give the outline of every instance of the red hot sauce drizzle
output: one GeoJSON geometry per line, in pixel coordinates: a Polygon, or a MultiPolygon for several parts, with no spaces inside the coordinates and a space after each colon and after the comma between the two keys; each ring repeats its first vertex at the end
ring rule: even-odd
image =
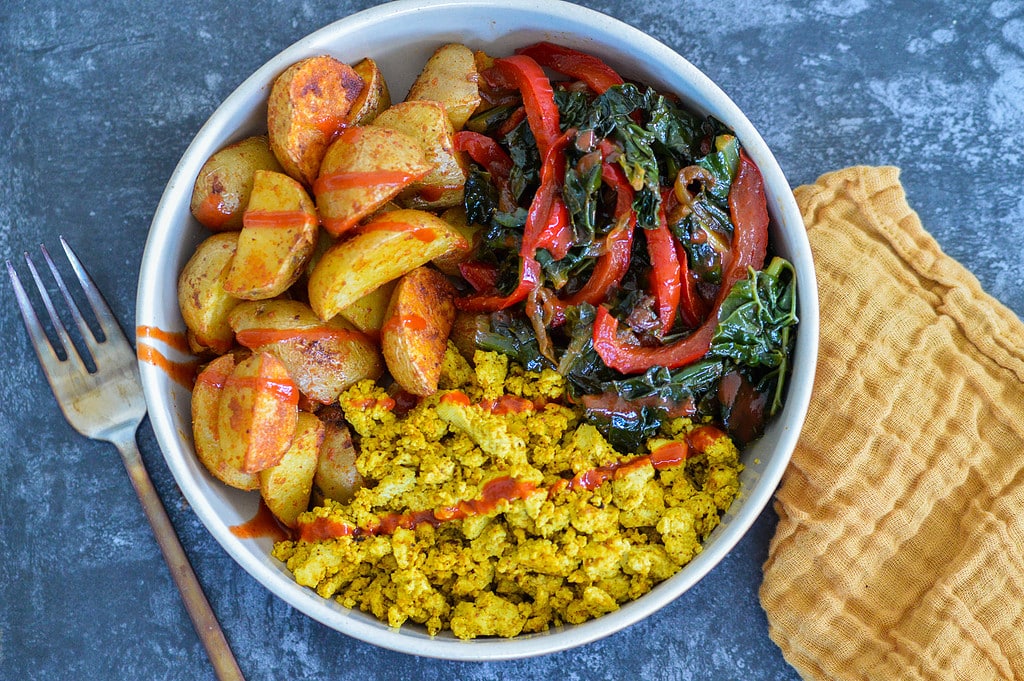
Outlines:
{"type": "Polygon", "coordinates": [[[280,523],[261,499],[255,515],[249,520],[242,524],[229,527],[229,531],[235,536],[241,539],[255,539],[267,537],[276,542],[286,540],[291,538],[292,533],[280,523]]]}
{"type": "Polygon", "coordinates": [[[432,228],[428,227],[424,227],[403,222],[389,221],[382,219],[370,223],[360,228],[360,233],[364,233],[372,231],[385,231],[404,232],[408,233],[415,238],[425,243],[429,243],[433,241],[437,238],[437,232],[432,228]]]}
{"type": "Polygon", "coordinates": [[[249,228],[301,228],[317,224],[317,218],[313,215],[301,210],[282,210],[278,211],[256,210],[250,210],[243,213],[243,226],[249,228]]]}
{"type": "Polygon", "coordinates": [[[156,327],[139,325],[136,329],[136,352],[138,359],[164,371],[170,379],[187,389],[192,390],[198,372],[199,360],[177,361],[170,359],[147,341],[154,340],[163,343],[174,350],[181,353],[189,353],[190,349],[185,334],[165,331],[156,327]]]}
{"type": "Polygon", "coordinates": [[[404,328],[413,331],[421,331],[427,329],[427,320],[423,317],[419,315],[396,315],[389,318],[383,325],[381,329],[381,333],[392,333],[404,328]]]}
{"type": "Polygon", "coordinates": [[[389,170],[385,169],[370,171],[341,171],[321,175],[314,183],[314,193],[319,195],[331,191],[379,186],[392,187],[403,187],[415,180],[417,176],[400,170],[389,170]]]}
{"type": "Polygon", "coordinates": [[[227,205],[222,194],[211,192],[198,206],[195,213],[197,219],[204,225],[212,229],[221,229],[231,218],[233,214],[231,207],[227,205]]]}
{"type": "Polygon", "coordinates": [[[328,340],[344,341],[349,340],[365,340],[366,336],[359,331],[335,328],[318,327],[306,329],[286,329],[256,328],[241,330],[236,333],[235,337],[238,343],[250,349],[255,349],[275,342],[296,340],[311,343],[328,340]]]}

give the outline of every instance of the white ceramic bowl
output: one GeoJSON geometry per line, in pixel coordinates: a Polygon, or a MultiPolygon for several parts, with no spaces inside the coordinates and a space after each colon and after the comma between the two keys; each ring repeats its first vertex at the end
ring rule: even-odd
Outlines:
{"type": "MultiPolygon", "coordinates": [[[[282,564],[270,557],[271,540],[238,539],[228,529],[254,517],[259,495],[232,490],[212,479],[192,453],[189,392],[156,366],[143,362],[140,366],[151,422],[167,463],[188,502],[220,544],[255,579],[292,606],[340,632],[383,647],[423,656],[480,661],[534,656],[574,647],[606,636],[640,620],[678,597],[715,566],[746,532],[772,496],[796,442],[809,402],[817,351],[817,299],[812,260],[801,217],[787,181],[764,141],[732,101],[696,68],[672,50],[638,30],[598,12],[557,0],[401,0],[351,15],[304,38],[267,62],[226,99],[195,137],[173,173],[154,216],[143,259],[137,298],[137,324],[174,332],[184,331],[175,294],[178,273],[206,232],[188,213],[193,180],[209,154],[231,142],[266,129],[266,98],[273,78],[296,60],[327,52],[348,63],[370,55],[379,63],[394,95],[401,99],[432,50],[446,42],[461,42],[499,56],[538,40],[550,40],[600,56],[623,75],[677,94],[693,110],[713,115],[732,128],[763,173],[772,225],[773,250],[794,262],[799,278],[799,328],[794,367],[784,411],[758,442],[743,454],[742,493],[692,562],[648,594],[610,614],[588,622],[513,639],[460,641],[447,634],[432,637],[415,625],[392,629],[363,612],[351,611],[296,584],[282,564]]],[[[171,348],[159,348],[174,360],[171,348]]]]}

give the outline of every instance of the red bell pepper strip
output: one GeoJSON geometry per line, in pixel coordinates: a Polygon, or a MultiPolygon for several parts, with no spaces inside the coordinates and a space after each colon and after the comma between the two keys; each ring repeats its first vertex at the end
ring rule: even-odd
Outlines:
{"type": "Polygon", "coordinates": [[[612,85],[621,85],[624,81],[618,73],[597,57],[566,47],[547,42],[540,42],[516,50],[517,54],[529,56],[543,66],[583,82],[597,94],[602,94],[612,85]]]}
{"type": "MultiPolygon", "coordinates": [[[[563,216],[556,209],[557,204],[564,205],[560,198],[560,191],[565,172],[565,148],[573,131],[569,131],[557,137],[542,158],[539,186],[532,200],[527,215],[520,253],[521,257],[533,257],[545,232],[550,229],[557,230],[557,226],[551,227],[552,220],[561,220],[563,216]]],[[[568,220],[567,208],[564,220],[568,220]]]]}
{"type": "Polygon", "coordinates": [[[556,261],[563,259],[567,254],[572,244],[574,236],[568,209],[561,196],[555,195],[546,226],[537,239],[536,249],[544,248],[549,251],[556,261]]]}
{"type": "Polygon", "coordinates": [[[597,305],[603,301],[611,289],[619,285],[629,267],[636,216],[632,206],[634,192],[620,166],[605,160],[602,165],[602,179],[616,190],[615,225],[606,236],[603,254],[599,256],[589,279],[578,291],[563,299],[552,299],[546,302],[545,309],[552,326],[558,326],[565,322],[565,308],[585,303],[597,305]]]}
{"type": "Polygon", "coordinates": [[[475,162],[483,167],[494,176],[507,179],[512,171],[513,163],[507,152],[492,138],[477,132],[465,130],[455,133],[453,139],[455,150],[466,152],[475,162]]]}
{"type": "Polygon", "coordinates": [[[497,267],[492,264],[475,261],[467,261],[459,264],[460,276],[478,292],[493,290],[496,284],[498,276],[497,267]]]}
{"type": "Polygon", "coordinates": [[[697,291],[695,278],[688,265],[688,255],[684,246],[676,241],[676,247],[680,272],[680,279],[681,283],[678,313],[684,324],[689,328],[697,328],[705,317],[706,313],[706,305],[697,291]]]}
{"type": "Polygon", "coordinates": [[[734,284],[746,276],[748,268],[760,269],[763,265],[767,247],[768,216],[761,172],[741,149],[736,179],[732,183],[728,201],[734,229],[732,257],[723,274],[723,279],[710,314],[690,336],[671,344],[658,347],[644,347],[625,343],[617,337],[618,320],[603,307],[598,308],[594,325],[593,340],[594,348],[606,365],[624,374],[641,373],[654,366],[663,366],[672,369],[682,367],[699,359],[707,353],[718,324],[718,311],[734,284]]]}
{"type": "Polygon", "coordinates": [[[507,213],[515,209],[515,203],[510,184],[510,177],[513,167],[513,162],[505,150],[493,139],[483,134],[464,130],[456,133],[453,138],[455,150],[466,152],[474,162],[484,167],[489,174],[499,194],[499,208],[507,213]]]}
{"type": "Polygon", "coordinates": [[[539,285],[541,277],[541,269],[539,264],[533,257],[521,258],[519,282],[517,288],[509,295],[503,296],[492,289],[490,292],[483,292],[456,299],[455,304],[458,310],[470,312],[491,312],[507,308],[526,299],[530,292],[539,285]]]}
{"type": "Polygon", "coordinates": [[[745,276],[748,267],[758,270],[763,268],[767,248],[769,219],[763,180],[760,170],[741,148],[736,177],[733,181],[728,198],[730,213],[735,230],[732,250],[734,254],[733,259],[740,262],[730,264],[731,269],[738,270],[737,280],[745,276]]]}
{"type": "Polygon", "coordinates": [[[515,55],[495,60],[490,78],[492,85],[520,90],[529,126],[535,138],[542,160],[561,133],[559,111],[555,103],[551,84],[540,65],[533,59],[524,55],[515,55]]]}
{"type": "Polygon", "coordinates": [[[647,247],[652,266],[651,273],[651,282],[661,324],[660,330],[662,335],[668,335],[674,323],[681,293],[681,271],[673,237],[669,229],[663,202],[659,205],[658,216],[658,224],[654,229],[646,230],[647,247]]]}
{"type": "Polygon", "coordinates": [[[526,117],[525,109],[521,105],[515,109],[501,125],[495,130],[495,138],[504,138],[522,122],[526,117]]]}

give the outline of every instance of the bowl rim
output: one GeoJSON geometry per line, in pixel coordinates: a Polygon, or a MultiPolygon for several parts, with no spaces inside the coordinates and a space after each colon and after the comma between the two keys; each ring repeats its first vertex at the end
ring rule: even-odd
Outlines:
{"type": "Polygon", "coordinates": [[[812,256],[800,213],[781,167],[758,132],[731,99],[697,67],[657,39],[620,20],[588,8],[560,0],[395,0],[342,17],[305,36],[269,59],[230,94],[201,127],[175,167],[154,214],[143,255],[136,301],[136,324],[165,328],[168,320],[160,317],[160,293],[151,285],[173,243],[180,238],[174,216],[182,196],[190,196],[194,178],[207,154],[197,159],[199,151],[212,146],[224,129],[238,125],[237,105],[261,93],[264,98],[274,76],[296,60],[320,51],[319,46],[340,32],[347,33],[416,13],[484,9],[496,12],[508,11],[554,17],[580,35],[599,44],[625,43],[631,52],[653,55],[662,69],[671,69],[678,81],[697,89],[720,118],[731,127],[763,174],[775,223],[789,235],[799,284],[798,304],[800,323],[794,356],[800,359],[791,377],[783,413],[777,420],[781,432],[768,460],[752,489],[741,490],[742,504],[697,558],[644,596],[622,606],[619,610],[586,622],[510,639],[475,639],[470,641],[433,637],[366,621],[361,613],[342,613],[310,589],[297,585],[283,566],[277,569],[248,552],[192,480],[194,454],[169,416],[174,407],[167,388],[167,376],[148,363],[139,362],[151,423],[164,458],[181,491],[205,527],[232,558],[264,587],[299,611],[346,635],[387,649],[427,657],[472,661],[492,661],[536,656],[569,649],[604,638],[656,612],[686,592],[724,558],[743,537],[771,499],[792,454],[809,405],[818,347],[818,303],[812,256]]]}

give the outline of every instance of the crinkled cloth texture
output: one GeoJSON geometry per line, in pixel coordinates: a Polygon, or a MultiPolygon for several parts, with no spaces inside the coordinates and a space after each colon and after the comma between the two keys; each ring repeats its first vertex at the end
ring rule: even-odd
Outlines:
{"type": "Polygon", "coordinates": [[[896,168],[854,167],[826,175],[795,192],[808,230],[818,276],[821,316],[821,348],[810,413],[774,503],[780,520],[766,560],[760,596],[773,639],[804,679],[1024,679],[1024,326],[1014,314],[983,291],[974,276],[940,250],[907,203],[896,168]]]}

